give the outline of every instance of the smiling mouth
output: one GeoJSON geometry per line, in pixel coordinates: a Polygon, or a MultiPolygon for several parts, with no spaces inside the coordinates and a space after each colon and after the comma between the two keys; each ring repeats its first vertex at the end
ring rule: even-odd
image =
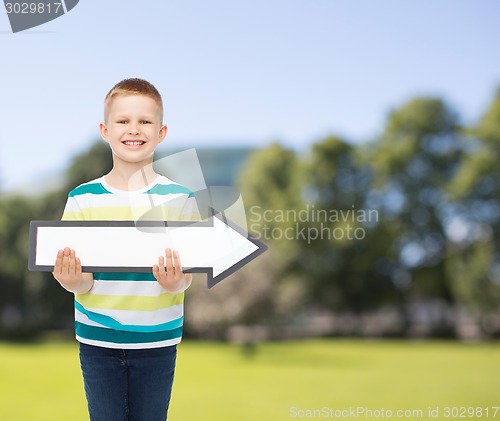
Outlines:
{"type": "Polygon", "coordinates": [[[121,143],[127,146],[130,146],[135,147],[144,145],[146,143],[145,141],[137,140],[126,140],[121,143]]]}

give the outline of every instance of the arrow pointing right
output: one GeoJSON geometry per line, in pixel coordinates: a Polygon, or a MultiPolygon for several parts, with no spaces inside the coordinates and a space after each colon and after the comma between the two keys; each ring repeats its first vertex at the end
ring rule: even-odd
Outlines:
{"type": "Polygon", "coordinates": [[[207,286],[211,288],[267,250],[267,246],[234,224],[218,212],[212,216],[209,221],[210,225],[206,227],[185,227],[171,228],[170,233],[172,241],[182,257],[182,263],[191,268],[190,272],[202,272],[207,273],[207,286]],[[198,251],[192,252],[187,251],[196,243],[198,251]]]}
{"type": "Polygon", "coordinates": [[[83,270],[87,272],[150,272],[156,257],[163,255],[166,248],[178,250],[183,266],[183,271],[189,273],[207,273],[207,287],[211,288],[267,250],[267,246],[211,208],[211,217],[205,222],[139,221],[135,223],[131,221],[32,221],[30,227],[29,270],[52,271],[57,251],[65,247],[74,248],[81,259],[83,270]]]}

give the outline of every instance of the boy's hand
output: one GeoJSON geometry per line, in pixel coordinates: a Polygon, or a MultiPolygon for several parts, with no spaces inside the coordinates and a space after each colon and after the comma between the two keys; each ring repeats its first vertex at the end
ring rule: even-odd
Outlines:
{"type": "Polygon", "coordinates": [[[160,256],[157,264],[153,265],[153,274],[162,287],[171,293],[179,293],[185,291],[190,285],[192,281],[192,274],[183,274],[182,267],[179,256],[178,251],[173,251],[167,247],[165,256],[160,256]]]}
{"type": "Polygon", "coordinates": [[[61,286],[70,292],[78,293],[82,294],[87,292],[92,288],[93,282],[93,278],[92,274],[82,273],[82,269],[80,260],[76,255],[75,251],[67,247],[63,250],[59,250],[56,259],[54,267],[53,275],[57,281],[61,284],[61,286]]]}

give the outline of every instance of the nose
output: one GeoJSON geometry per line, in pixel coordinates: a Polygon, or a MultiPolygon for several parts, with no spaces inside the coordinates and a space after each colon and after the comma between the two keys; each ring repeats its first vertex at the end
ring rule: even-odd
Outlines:
{"type": "Polygon", "coordinates": [[[135,136],[140,134],[139,126],[136,124],[131,124],[129,128],[128,134],[131,135],[135,136]]]}

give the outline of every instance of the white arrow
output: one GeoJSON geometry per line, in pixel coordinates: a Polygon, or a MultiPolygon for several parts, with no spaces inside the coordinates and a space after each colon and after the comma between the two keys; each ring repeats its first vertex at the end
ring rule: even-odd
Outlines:
{"type": "Polygon", "coordinates": [[[86,272],[150,272],[160,255],[164,255],[166,247],[179,251],[184,273],[207,273],[207,282],[209,289],[267,250],[267,246],[219,214],[214,214],[206,222],[120,221],[31,221],[30,228],[29,271],[52,271],[58,250],[68,247],[75,249],[82,263],[82,269],[86,272]]]}

